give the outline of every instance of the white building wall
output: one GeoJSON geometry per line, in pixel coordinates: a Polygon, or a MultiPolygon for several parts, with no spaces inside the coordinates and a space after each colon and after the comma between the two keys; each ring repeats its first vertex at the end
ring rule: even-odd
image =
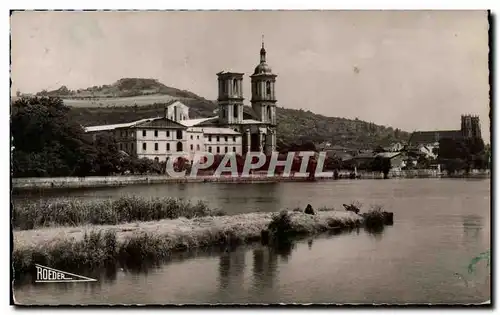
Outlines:
{"type": "Polygon", "coordinates": [[[205,150],[204,139],[204,135],[202,131],[200,130],[196,130],[188,129],[187,132],[187,147],[186,151],[190,153],[190,154],[194,154],[200,152],[204,152],[205,150]]]}
{"type": "Polygon", "coordinates": [[[234,152],[232,153],[242,154],[242,137],[240,134],[236,135],[211,134],[206,133],[204,134],[205,144],[205,151],[214,154],[220,154],[229,153],[234,152]]]}
{"type": "Polygon", "coordinates": [[[158,156],[159,161],[165,161],[168,155],[181,152],[187,152],[188,146],[188,138],[186,130],[174,129],[138,129],[136,132],[136,150],[138,158],[145,158],[154,159],[158,156]],[[181,151],[178,150],[178,144],[181,143],[181,151]],[[178,136],[178,131],[180,134],[180,139],[178,136]]]}

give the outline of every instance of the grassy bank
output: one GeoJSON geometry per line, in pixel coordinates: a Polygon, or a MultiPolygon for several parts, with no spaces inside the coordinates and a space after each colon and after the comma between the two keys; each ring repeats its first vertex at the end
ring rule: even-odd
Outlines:
{"type": "Polygon", "coordinates": [[[193,204],[184,200],[172,198],[143,198],[132,196],[113,200],[109,199],[103,200],[91,200],[61,199],[48,201],[26,202],[20,202],[13,205],[13,228],[22,230],[54,226],[77,226],[90,224],[95,225],[111,224],[113,225],[136,221],[152,221],[166,219],[175,219],[181,217],[189,218],[224,215],[221,211],[210,209],[203,201],[193,204]]]}
{"type": "Polygon", "coordinates": [[[33,267],[36,263],[72,272],[89,268],[96,268],[119,262],[128,266],[138,266],[148,262],[165,260],[172,252],[210,246],[224,246],[242,244],[261,240],[264,235],[263,231],[269,231],[271,236],[307,234],[313,234],[333,230],[337,231],[362,226],[365,220],[362,216],[347,211],[319,211],[312,215],[294,211],[284,211],[280,213],[253,213],[231,216],[183,218],[137,223],[128,223],[117,225],[90,225],[73,228],[69,227],[47,228],[14,232],[13,265],[17,275],[33,272],[33,267]]]}

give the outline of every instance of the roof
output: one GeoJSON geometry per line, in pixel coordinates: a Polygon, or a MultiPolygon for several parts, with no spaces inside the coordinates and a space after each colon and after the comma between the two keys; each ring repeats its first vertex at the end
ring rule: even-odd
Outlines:
{"type": "Polygon", "coordinates": [[[378,157],[387,158],[391,159],[401,154],[401,152],[382,152],[375,155],[378,157]]]}
{"type": "Polygon", "coordinates": [[[246,106],[244,106],[243,109],[243,119],[253,119],[258,120],[259,118],[259,117],[252,107],[246,106]]]}
{"type": "Polygon", "coordinates": [[[180,101],[178,100],[172,100],[170,101],[165,104],[165,108],[171,107],[173,105],[180,105],[184,107],[189,107],[180,101]]]}
{"type": "Polygon", "coordinates": [[[414,144],[424,144],[439,142],[439,140],[447,138],[452,139],[458,139],[462,138],[461,130],[451,130],[447,131],[419,131],[413,132],[410,138],[409,143],[414,144]]]}
{"type": "Polygon", "coordinates": [[[253,75],[264,74],[272,74],[272,70],[268,64],[264,62],[261,62],[260,64],[255,67],[253,75]]]}
{"type": "Polygon", "coordinates": [[[201,133],[203,132],[203,128],[201,127],[189,127],[187,130],[188,132],[201,133]]]}
{"type": "Polygon", "coordinates": [[[221,76],[223,77],[228,76],[232,77],[232,76],[236,77],[240,77],[244,75],[244,73],[231,71],[219,71],[221,72],[217,73],[217,76],[221,76]]]}
{"type": "Polygon", "coordinates": [[[218,116],[213,116],[215,117],[203,118],[193,119],[183,120],[178,123],[180,123],[185,126],[188,127],[190,127],[195,126],[201,123],[208,121],[212,119],[218,118],[218,116]]]}
{"type": "Polygon", "coordinates": [[[240,135],[240,133],[230,128],[209,127],[208,127],[203,127],[203,132],[206,134],[214,134],[233,135],[240,135]]]}
{"type": "Polygon", "coordinates": [[[137,124],[157,119],[162,117],[154,117],[156,118],[151,118],[141,119],[133,122],[117,124],[103,125],[94,126],[84,127],[85,132],[95,132],[113,130],[119,128],[125,128],[133,126],[137,124]]]}
{"type": "Polygon", "coordinates": [[[361,153],[353,157],[353,159],[365,159],[374,158],[375,156],[375,154],[371,152],[369,153],[361,153]]]}
{"type": "Polygon", "coordinates": [[[187,127],[179,123],[164,117],[159,118],[139,123],[129,127],[136,128],[149,128],[160,129],[164,128],[175,129],[183,129],[187,128],[187,127]]]}
{"type": "Polygon", "coordinates": [[[251,119],[243,119],[242,122],[242,124],[264,124],[266,123],[257,120],[251,119]]]}

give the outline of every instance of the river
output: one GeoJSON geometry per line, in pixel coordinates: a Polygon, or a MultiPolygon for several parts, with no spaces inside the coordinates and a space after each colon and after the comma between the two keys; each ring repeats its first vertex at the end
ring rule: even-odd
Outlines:
{"type": "Polygon", "coordinates": [[[144,196],[170,196],[203,201],[230,214],[258,211],[276,211],[287,208],[304,207],[309,203],[316,207],[326,206],[340,209],[342,204],[357,201],[367,208],[371,205],[382,205],[386,211],[394,212],[394,225],[387,227],[379,234],[371,234],[361,230],[335,235],[328,235],[296,241],[291,248],[276,250],[259,245],[245,246],[225,251],[199,251],[174,256],[172,261],[140,273],[123,270],[100,276],[96,283],[53,284],[39,283],[15,287],[14,294],[17,302],[31,304],[104,304],[267,303],[479,303],[490,299],[490,274],[485,262],[479,263],[474,273],[469,273],[467,267],[473,258],[490,248],[490,179],[390,179],[386,180],[347,180],[301,183],[225,184],[204,183],[139,186],[61,192],[16,195],[14,199],[33,198],[56,198],[62,195],[77,198],[116,198],[122,195],[133,194],[144,196]]]}

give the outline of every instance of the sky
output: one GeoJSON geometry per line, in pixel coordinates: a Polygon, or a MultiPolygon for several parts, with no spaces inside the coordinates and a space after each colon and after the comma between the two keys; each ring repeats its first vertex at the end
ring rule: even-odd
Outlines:
{"type": "Polygon", "coordinates": [[[486,11],[187,11],[137,12],[14,12],[11,17],[11,68],[12,90],[27,93],[56,89],[63,85],[73,89],[112,83],[123,77],[154,78],[169,86],[191,91],[208,99],[217,99],[217,72],[224,71],[245,72],[243,84],[246,104],[250,104],[250,76],[259,62],[259,54],[263,34],[267,56],[267,62],[277,76],[276,93],[279,107],[302,109],[329,116],[363,120],[408,131],[423,130],[460,130],[460,115],[471,114],[480,116],[483,138],[489,143],[488,20],[486,11]]]}

